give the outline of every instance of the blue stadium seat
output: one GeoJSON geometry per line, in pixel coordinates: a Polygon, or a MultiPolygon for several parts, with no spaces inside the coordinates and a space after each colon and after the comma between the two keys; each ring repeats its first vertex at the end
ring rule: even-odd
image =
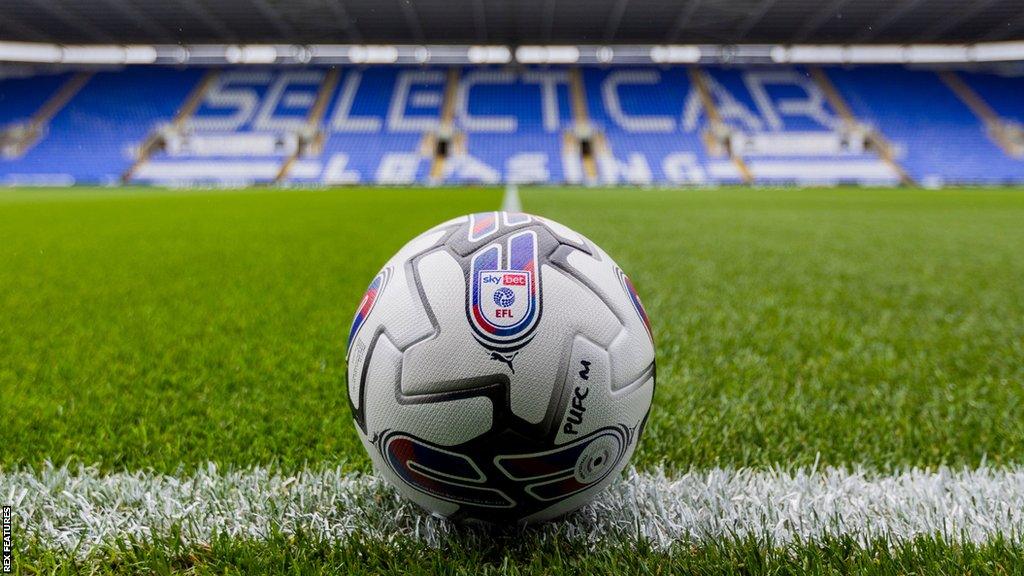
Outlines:
{"type": "Polygon", "coordinates": [[[465,151],[456,150],[446,164],[445,180],[449,182],[563,182],[565,178],[562,156],[563,131],[571,124],[572,115],[565,70],[533,68],[515,72],[496,68],[468,68],[461,71],[460,93],[455,108],[455,130],[464,136],[465,151]]]}
{"type": "Polygon", "coordinates": [[[57,74],[44,74],[22,77],[13,77],[0,79],[0,129],[15,123],[26,122],[72,75],[67,72],[57,74]]]}
{"type": "Polygon", "coordinates": [[[600,180],[606,183],[629,183],[708,184],[720,182],[739,182],[739,175],[727,158],[709,156],[700,138],[708,122],[698,106],[688,118],[686,111],[692,88],[684,68],[663,69],[649,67],[645,68],[590,68],[583,71],[590,119],[595,129],[604,135],[610,157],[599,158],[600,180]]]}
{"type": "MultiPolygon", "coordinates": [[[[923,184],[1024,182],[1024,160],[1010,156],[984,123],[933,71],[890,66],[825,69],[827,82],[801,67],[702,67],[698,71],[722,123],[713,126],[691,71],[684,67],[581,67],[587,123],[574,114],[572,70],[562,67],[467,67],[458,70],[458,83],[450,93],[448,68],[372,67],[332,70],[325,68],[245,67],[220,71],[142,67],[96,73],[45,123],[26,146],[10,146],[20,129],[54,96],[71,84],[74,74],[48,74],[0,79],[0,140],[8,154],[0,158],[0,183],[115,183],[132,167],[141,148],[148,152],[132,174],[133,181],[171,184],[205,182],[244,184],[279,180],[292,184],[578,182],[585,176],[582,147],[589,146],[598,182],[640,185],[740,183],[745,168],[757,183],[893,183],[899,172],[863,138],[863,131],[881,134],[910,176],[923,184]],[[448,142],[447,159],[435,163],[435,142],[448,142]],[[841,116],[835,97],[847,103],[853,115],[841,116]]],[[[958,74],[1008,127],[1024,123],[1023,79],[976,73],[958,74]]]]}
{"type": "Polygon", "coordinates": [[[1018,76],[1014,77],[991,74],[964,72],[958,72],[959,76],[1003,119],[1013,121],[1019,124],[1024,124],[1024,77],[1018,76]]]}
{"type": "MultiPolygon", "coordinates": [[[[133,161],[134,150],[146,137],[154,126],[172,119],[178,107],[203,71],[194,69],[176,70],[157,68],[130,68],[125,70],[96,73],[70,102],[51,120],[43,138],[19,158],[0,160],[0,181],[17,182],[40,180],[71,181],[81,183],[115,183],[133,161]]],[[[20,106],[24,110],[53,90],[53,76],[40,76],[38,89],[19,91],[14,99],[28,101],[20,106]]]]}
{"type": "Polygon", "coordinates": [[[838,90],[843,93],[856,115],[879,129],[899,151],[900,160],[914,179],[923,184],[977,183],[994,184],[1024,181],[1024,162],[1010,158],[986,135],[984,126],[933,71],[908,69],[896,66],[879,66],[850,69],[831,68],[827,72],[838,90]]]}

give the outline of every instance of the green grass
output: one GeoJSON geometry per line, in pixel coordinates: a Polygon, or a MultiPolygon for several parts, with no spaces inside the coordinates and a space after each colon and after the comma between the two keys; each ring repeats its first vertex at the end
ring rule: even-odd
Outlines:
{"type": "Polygon", "coordinates": [[[410,540],[386,542],[358,537],[335,543],[305,537],[275,534],[263,541],[243,541],[226,537],[215,538],[207,547],[185,547],[172,538],[153,543],[128,542],[102,549],[85,561],[73,561],[43,548],[33,547],[16,566],[16,572],[28,574],[168,574],[183,573],[199,575],[228,574],[411,574],[476,575],[630,574],[661,575],[665,574],[878,575],[933,574],[1006,576],[1024,574],[1024,546],[1001,538],[981,544],[949,542],[924,536],[899,544],[879,540],[864,544],[849,538],[831,538],[820,541],[773,545],[750,539],[703,543],[681,543],[666,550],[656,550],[642,542],[627,540],[612,546],[591,547],[562,540],[540,540],[518,531],[493,537],[485,543],[457,541],[437,549],[410,540]]]}
{"type": "Polygon", "coordinates": [[[638,461],[644,467],[664,460],[672,467],[731,465],[812,464],[818,457],[823,464],[863,463],[876,468],[1024,462],[1024,195],[1016,190],[968,190],[926,191],[842,189],[838,190],[763,190],[661,191],[533,191],[522,195],[525,207],[579,229],[603,246],[633,278],[651,316],[658,345],[658,394],[638,461]]]}
{"type": "MultiPolygon", "coordinates": [[[[695,467],[862,463],[874,467],[1024,461],[1024,195],[1016,191],[778,190],[626,191],[524,190],[524,208],[573,226],[604,246],[633,277],[653,319],[659,354],[659,383],[654,412],[636,461],[641,466],[695,467]]],[[[74,191],[21,191],[0,193],[0,398],[0,466],[36,466],[45,460],[97,463],[103,468],[171,471],[204,463],[277,465],[286,470],[323,462],[368,471],[368,462],[354,434],[344,396],[343,340],[356,302],[372,275],[395,250],[419,231],[454,215],[497,207],[501,191],[485,189],[218,192],[74,191]]]]}
{"type": "Polygon", "coordinates": [[[468,211],[492,209],[501,201],[496,190],[420,191],[377,189],[329,192],[179,193],[85,191],[0,193],[0,412],[0,466],[36,466],[46,459],[100,464],[104,469],[155,469],[168,472],[210,461],[226,464],[276,464],[287,470],[328,461],[368,470],[368,461],[355,435],[345,394],[344,345],[352,314],[366,286],[387,258],[413,236],[436,223],[468,211]]]}
{"type": "MultiPolygon", "coordinates": [[[[1023,463],[1024,458],[1024,193],[1014,190],[760,190],[630,191],[529,189],[522,192],[525,210],[561,220],[601,244],[634,279],[653,321],[658,347],[658,388],[650,423],[635,461],[640,468],[830,464],[890,467],[1023,463]]],[[[344,338],[355,306],[370,278],[393,252],[416,233],[454,215],[497,208],[499,189],[178,192],[74,189],[0,191],[0,469],[40,465],[43,461],[95,463],[105,470],[150,468],[168,473],[204,464],[276,466],[284,470],[336,464],[364,472],[370,465],[354,434],[344,394],[344,338]]],[[[258,543],[219,538],[208,547],[186,548],[171,541],[121,545],[98,552],[84,565],[32,542],[17,558],[21,572],[368,573],[408,571],[426,573],[878,573],[1014,574],[1024,572],[1024,550],[1018,540],[962,545],[924,538],[896,546],[881,542],[863,546],[846,539],[782,546],[737,540],[654,551],[641,544],[595,550],[521,534],[482,547],[458,541],[436,551],[412,542],[351,541],[332,543],[279,535],[258,543]]]]}

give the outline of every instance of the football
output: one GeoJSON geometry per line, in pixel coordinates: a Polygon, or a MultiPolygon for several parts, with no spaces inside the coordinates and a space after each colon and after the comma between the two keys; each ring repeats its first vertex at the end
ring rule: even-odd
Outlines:
{"type": "Polygon", "coordinates": [[[432,513],[457,520],[481,520],[493,523],[526,523],[553,519],[580,508],[609,484],[626,466],[643,431],[655,388],[655,349],[649,320],[631,280],[604,251],[579,233],[548,219],[521,213],[491,212],[460,217],[432,228],[406,244],[373,279],[357,309],[348,338],[348,396],[358,433],[378,472],[408,498],[432,513]]]}

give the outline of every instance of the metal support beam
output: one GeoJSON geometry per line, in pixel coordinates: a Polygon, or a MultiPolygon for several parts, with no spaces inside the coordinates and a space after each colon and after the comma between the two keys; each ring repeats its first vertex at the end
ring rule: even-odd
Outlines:
{"type": "Polygon", "coordinates": [[[582,160],[584,178],[587,183],[596,183],[598,176],[597,156],[607,158],[612,155],[602,134],[591,133],[590,139],[591,143],[591,152],[584,157],[578,136],[584,130],[590,130],[590,125],[585,86],[579,67],[574,67],[569,70],[570,101],[574,122],[575,130],[565,133],[563,140],[563,148],[570,157],[578,157],[582,160]]]}
{"type": "Polygon", "coordinates": [[[458,67],[450,67],[447,72],[445,89],[443,95],[441,113],[436,131],[425,133],[421,144],[428,150],[432,160],[429,175],[430,181],[437,184],[443,180],[447,157],[454,155],[452,149],[458,142],[462,142],[464,146],[463,134],[457,134],[454,127],[456,103],[459,83],[460,71],[458,67]],[[447,153],[443,155],[439,153],[437,142],[438,134],[449,134],[447,153]]]}

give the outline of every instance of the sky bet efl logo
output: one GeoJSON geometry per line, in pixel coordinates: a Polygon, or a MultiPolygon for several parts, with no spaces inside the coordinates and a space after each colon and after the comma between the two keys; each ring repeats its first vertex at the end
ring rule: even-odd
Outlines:
{"type": "Polygon", "coordinates": [[[529,309],[529,296],[527,292],[530,281],[530,273],[526,272],[502,271],[482,271],[480,281],[483,287],[482,304],[484,318],[491,325],[503,328],[513,327],[527,316],[529,309]]]}
{"type": "Polygon", "coordinates": [[[471,323],[480,341],[491,351],[510,351],[518,349],[527,342],[539,316],[539,290],[535,267],[537,259],[537,240],[535,232],[527,230],[510,236],[506,241],[485,246],[476,253],[472,259],[470,280],[471,288],[469,307],[471,323]]]}

